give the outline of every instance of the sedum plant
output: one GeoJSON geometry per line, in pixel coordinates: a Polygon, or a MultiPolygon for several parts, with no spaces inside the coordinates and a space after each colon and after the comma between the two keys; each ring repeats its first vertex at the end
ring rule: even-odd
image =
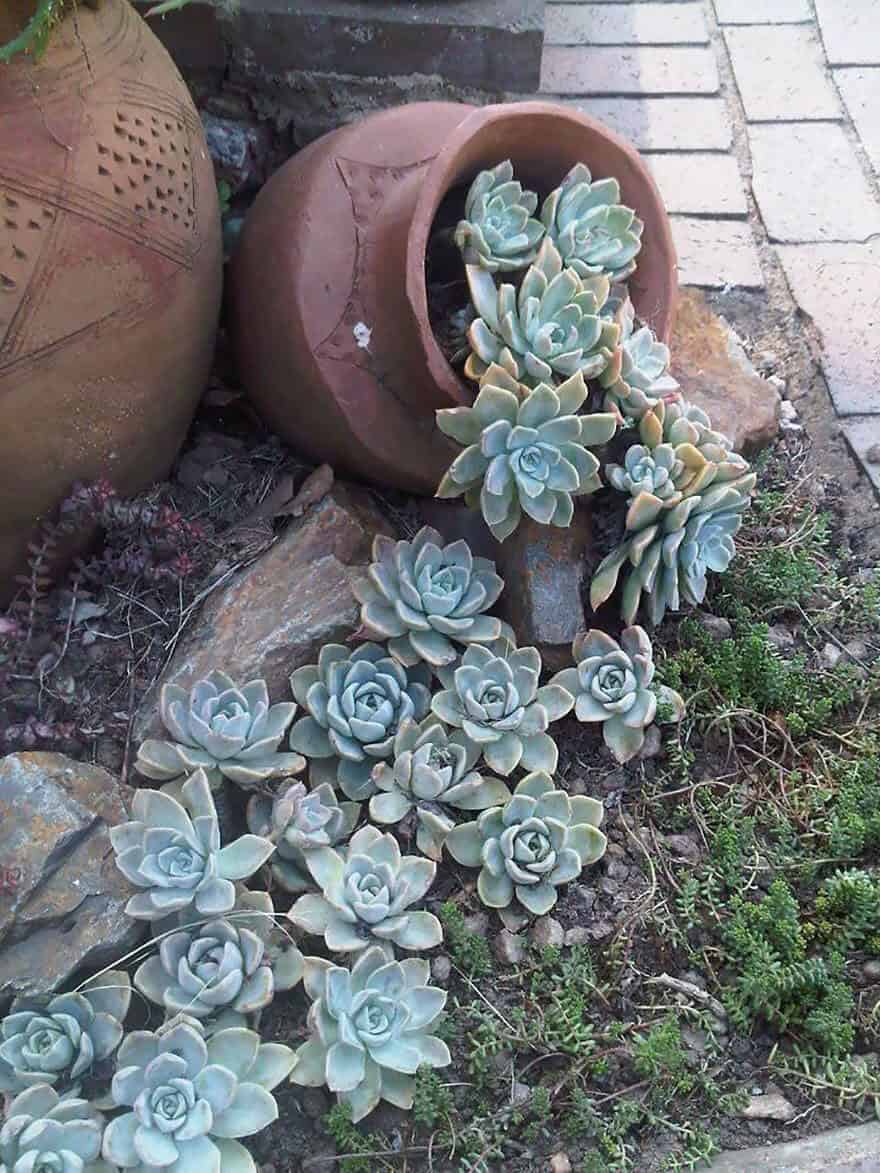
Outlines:
{"type": "Polygon", "coordinates": [[[222,1013],[224,1024],[231,1022],[231,1015],[243,1016],[258,1013],[271,1002],[276,991],[291,990],[302,977],[303,958],[298,948],[276,931],[274,906],[268,892],[243,890],[239,893],[235,909],[226,917],[207,922],[183,923],[170,929],[159,937],[157,952],[142,963],[134,975],[134,986],[149,1000],[163,1007],[169,1017],[182,1013],[197,1019],[207,1019],[222,1013]]]}
{"type": "Polygon", "coordinates": [[[568,173],[561,184],[547,198],[542,206],[541,219],[549,237],[558,249],[564,263],[582,277],[603,273],[613,282],[623,281],[635,271],[637,255],[641,249],[644,224],[631,209],[620,204],[620,185],[614,177],[594,181],[586,164],[578,163],[568,173]]]}
{"type": "Polygon", "coordinates": [[[574,509],[573,496],[590,494],[600,487],[599,461],[587,448],[607,442],[614,434],[618,423],[614,414],[578,414],[587,397],[586,383],[578,372],[556,388],[542,384],[532,390],[523,387],[501,367],[494,364],[486,371],[473,406],[439,410],[436,414],[439,428],[465,447],[443,478],[437,490],[437,497],[463,496],[470,508],[480,508],[492,534],[501,542],[515,531],[524,513],[540,523],[563,527],[570,525],[574,509]]]}
{"type": "Polygon", "coordinates": [[[247,808],[248,826],[253,833],[264,837],[275,843],[276,851],[268,863],[273,877],[284,890],[295,893],[312,889],[316,886],[309,872],[306,860],[308,853],[322,847],[336,847],[342,854],[344,842],[351,836],[361,811],[360,803],[339,801],[330,783],[320,783],[310,790],[302,783],[295,783],[274,798],[263,795],[252,795],[247,808]]]}
{"type": "Polygon", "coordinates": [[[8,1105],[5,1122],[0,1132],[0,1173],[113,1173],[113,1169],[100,1159],[104,1119],[86,1100],[59,1096],[56,1091],[44,1082],[29,1087],[14,1098],[8,1105]]]}
{"type": "Polygon", "coordinates": [[[406,666],[413,666],[422,660],[435,666],[452,662],[459,654],[454,644],[487,643],[501,636],[501,621],[484,613],[498,600],[504,585],[491,560],[473,556],[464,539],[446,545],[438,531],[424,526],[412,541],[395,541],[382,535],[375,536],[368,582],[354,589],[363,605],[361,619],[370,636],[388,641],[389,652],[406,666]]]}
{"type": "Polygon", "coordinates": [[[438,721],[429,716],[421,725],[408,721],[401,726],[395,738],[393,763],[381,762],[374,768],[373,779],[380,793],[370,799],[369,811],[372,821],[382,824],[396,824],[414,815],[417,823],[416,845],[423,854],[439,862],[446,836],[455,824],[454,813],[465,811],[479,811],[505,801],[510,796],[507,786],[498,779],[483,775],[473,768],[481,754],[480,747],[456,731],[451,736],[438,721]]]}
{"type": "Polygon", "coordinates": [[[446,1043],[431,1033],[446,1002],[446,991],[428,985],[430,964],[422,957],[390,962],[380,948],[371,948],[360,954],[350,970],[320,958],[306,958],[304,984],[312,1003],[308,1018],[310,1038],[298,1048],[291,1081],[302,1086],[327,1086],[342,1103],[349,1105],[354,1123],[368,1115],[382,1099],[404,1110],[412,1108],[416,1073],[420,1067],[445,1067],[452,1061],[446,1043]]]}
{"type": "Polygon", "coordinates": [[[564,268],[560,254],[550,239],[544,241],[534,263],[529,267],[517,291],[511,283],[496,287],[491,274],[475,265],[465,266],[471,297],[477,316],[468,329],[468,338],[472,352],[465,363],[465,374],[478,381],[493,362],[505,367],[518,381],[531,385],[549,383],[580,373],[586,379],[599,376],[610,362],[619,339],[619,325],[601,313],[610,292],[609,280],[602,275],[582,278],[571,268],[564,268]]]}
{"type": "Polygon", "coordinates": [[[172,781],[199,769],[204,770],[212,786],[216,788],[224,777],[240,785],[251,786],[270,777],[301,772],[306,765],[300,754],[279,752],[278,747],[296,713],[296,705],[290,702],[270,705],[265,680],[252,680],[239,688],[225,672],[215,670],[188,690],[174,684],[163,684],[160,693],[160,712],[163,723],[173,737],[170,741],[148,739],[139,747],[136,768],[147,778],[165,782],[172,781]]]}
{"type": "Polygon", "coordinates": [[[478,266],[490,273],[523,269],[534,261],[545,232],[543,223],[534,217],[538,201],[536,193],[524,190],[514,178],[511,160],[505,160],[491,169],[480,172],[471,185],[465,200],[465,214],[455,230],[455,243],[461,251],[465,263],[478,266]]]}
{"type": "Polygon", "coordinates": [[[78,991],[54,996],[16,999],[9,1014],[0,1022],[0,1091],[14,1094],[37,1084],[58,1085],[67,1089],[78,1086],[78,1081],[91,1072],[94,1064],[111,1056],[123,1037],[123,1023],[130,1005],[131,989],[128,974],[123,971],[108,971],[93,979],[78,991]]]}
{"type": "Polygon", "coordinates": [[[322,647],[317,665],[302,666],[291,675],[291,685],[296,698],[309,712],[292,727],[290,746],[314,760],[311,769],[313,779],[337,783],[349,799],[360,801],[374,792],[371,774],[373,764],[392,755],[394,736],[401,722],[408,718],[419,720],[428,712],[430,671],[424,664],[407,669],[374,642],[363,643],[354,651],[335,643],[322,647]]]}
{"type": "Polygon", "coordinates": [[[506,908],[516,899],[528,912],[542,916],[556,905],[558,887],[577,878],[584,867],[599,860],[605,852],[606,838],[599,828],[604,813],[601,802],[587,796],[570,796],[554,786],[553,778],[545,771],[536,771],[523,778],[506,804],[483,812],[476,821],[459,825],[450,832],[446,842],[449,853],[458,862],[468,867],[481,867],[477,887],[481,901],[490,908],[506,908]]]}
{"type": "Polygon", "coordinates": [[[677,691],[662,685],[651,687],[655,670],[651,641],[642,627],[630,626],[622,634],[619,643],[602,631],[594,629],[581,634],[574,641],[572,650],[575,666],[561,671],[552,679],[574,696],[575,715],[580,722],[601,722],[604,740],[618,762],[625,763],[638,753],[644,743],[646,730],[654,721],[659,703],[670,714],[668,720],[679,721],[684,714],[684,703],[677,691]]]}
{"type": "Polygon", "coordinates": [[[262,1044],[257,1033],[243,1028],[222,1029],[206,1039],[204,1029],[195,1019],[177,1016],[156,1032],[138,1031],[128,1034],[120,1047],[111,1091],[116,1106],[129,1109],[109,1122],[103,1138],[103,1157],[114,1165],[144,1173],[167,1167],[171,1173],[256,1173],[253,1159],[236,1138],[254,1135],[278,1118],[278,1108],[271,1091],[289,1074],[295,1059],[291,1049],[278,1043],[262,1044]]]}
{"type": "Polygon", "coordinates": [[[118,868],[132,884],[145,890],[132,896],[125,907],[128,915],[136,919],[157,920],[192,906],[202,916],[215,917],[231,910],[235,902],[234,880],[243,880],[254,874],[276,849],[269,840],[247,833],[221,849],[218,817],[206,774],[198,769],[182,787],[180,801],[161,791],[137,790],[132,803],[133,820],[109,829],[118,868]]]}
{"type": "Polygon", "coordinates": [[[625,295],[615,300],[614,320],[620,325],[620,344],[611,361],[600,376],[600,383],[606,389],[605,408],[619,412],[624,418],[641,419],[660,399],[675,395],[679,390],[679,384],[668,372],[671,357],[669,347],[660,342],[647,324],[635,329],[635,312],[629,297],[625,295]]]}
{"type": "Polygon", "coordinates": [[[288,914],[295,925],[309,933],[323,936],[328,949],[340,952],[355,952],[379,943],[390,954],[392,943],[403,949],[416,950],[433,948],[443,940],[440,921],[431,913],[410,908],[424,898],[436,875],[436,863],[416,856],[402,856],[395,837],[368,824],[353,835],[345,859],[330,847],[308,853],[307,863],[321,890],[320,894],[307,893],[299,897],[288,914]]]}
{"type": "Polygon", "coordinates": [[[467,739],[480,747],[488,766],[504,776],[510,775],[519,765],[528,770],[555,771],[558,756],[556,744],[546,731],[549,725],[570,710],[573,702],[571,694],[556,684],[540,686],[541,658],[536,648],[515,649],[509,640],[501,639],[492,649],[474,645],[466,651],[458,667],[440,670],[440,678],[445,687],[432,697],[432,712],[442,721],[461,730],[467,739]]]}

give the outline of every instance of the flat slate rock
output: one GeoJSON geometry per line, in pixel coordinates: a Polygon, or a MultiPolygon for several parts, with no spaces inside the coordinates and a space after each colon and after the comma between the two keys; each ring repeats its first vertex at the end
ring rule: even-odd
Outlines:
{"type": "Polygon", "coordinates": [[[115,866],[108,827],[128,820],[128,790],[105,769],[52,753],[32,752],[7,755],[0,765],[0,1008],[18,994],[37,995],[57,991],[80,969],[98,968],[115,962],[138,943],[144,927],[125,915],[124,906],[134,891],[115,866]]]}
{"type": "Polygon", "coordinates": [[[801,1140],[723,1153],[711,1165],[709,1173],[880,1173],[880,1123],[871,1123],[843,1128],[801,1140]]]}

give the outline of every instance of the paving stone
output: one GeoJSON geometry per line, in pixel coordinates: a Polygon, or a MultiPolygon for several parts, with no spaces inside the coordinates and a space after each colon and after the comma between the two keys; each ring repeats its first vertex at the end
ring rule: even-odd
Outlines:
{"type": "Polygon", "coordinates": [[[880,120],[877,115],[880,108],[880,68],[841,68],[834,70],[834,78],[853,123],[876,173],[880,176],[880,120]]]}
{"type": "Polygon", "coordinates": [[[571,4],[549,3],[545,9],[545,44],[552,45],[623,45],[708,44],[708,34],[704,13],[700,3],[654,3],[636,4],[571,4]]]}
{"type": "Polygon", "coordinates": [[[826,73],[821,45],[814,29],[800,26],[727,27],[725,35],[747,120],[756,121],[834,118],[840,116],[840,104],[826,73]]]}
{"type": "Polygon", "coordinates": [[[816,12],[828,60],[831,65],[847,65],[880,64],[880,4],[875,0],[815,0],[816,12]]]}
{"type": "Polygon", "coordinates": [[[719,80],[714,54],[710,48],[676,48],[652,47],[633,49],[588,46],[566,47],[552,45],[545,48],[542,62],[541,89],[544,93],[569,94],[654,94],[658,95],[689,94],[713,94],[718,92],[719,80]]]}
{"type": "Polygon", "coordinates": [[[804,123],[781,125],[763,124],[750,127],[749,135],[753,166],[753,190],[770,240],[788,243],[827,241],[860,241],[880,232],[880,206],[874,198],[856,155],[841,126],[829,123],[817,124],[804,123]]]}
{"type": "Polygon", "coordinates": [[[812,18],[808,0],[715,0],[715,8],[719,23],[723,25],[758,24],[775,24],[809,22],[812,18]]]}
{"type": "Polygon", "coordinates": [[[860,463],[865,473],[871,481],[878,493],[880,493],[880,414],[875,415],[848,417],[841,422],[841,428],[845,437],[860,463]]]}
{"type": "Polygon", "coordinates": [[[721,1154],[711,1165],[709,1173],[880,1173],[880,1123],[871,1123],[842,1128],[809,1138],[721,1154]]]}
{"type": "Polygon", "coordinates": [[[880,270],[880,240],[867,244],[821,244],[779,247],[778,252],[794,297],[803,312],[811,317],[821,337],[821,363],[836,410],[841,415],[871,414],[880,411],[877,375],[880,364],[880,306],[877,275],[880,270]]]}
{"type": "Polygon", "coordinates": [[[663,197],[668,213],[747,215],[747,204],[742,181],[736,159],[731,155],[707,153],[645,155],[663,197]]]}
{"type": "Polygon", "coordinates": [[[597,119],[630,141],[640,150],[701,150],[708,151],[729,149],[732,141],[732,131],[724,99],[708,97],[628,97],[616,98],[586,97],[565,102],[597,119]]]}
{"type": "Polygon", "coordinates": [[[763,288],[764,284],[754,240],[749,225],[741,222],[674,216],[670,220],[678,258],[679,279],[682,284],[714,288],[733,286],[748,288],[763,288]]]}

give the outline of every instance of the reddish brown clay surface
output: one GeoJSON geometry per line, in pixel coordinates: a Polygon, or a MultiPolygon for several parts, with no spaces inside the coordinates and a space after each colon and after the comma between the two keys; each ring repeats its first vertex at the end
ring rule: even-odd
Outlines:
{"type": "Polygon", "coordinates": [[[74,481],[108,477],[123,493],[138,491],[167,472],[183,438],[210,365],[221,289],[221,254],[216,186],[200,123],[183,80],[157,39],[125,0],[105,0],[97,11],[82,5],[56,27],[41,60],[19,59],[0,67],[0,593],[8,594],[35,524],[55,506],[74,481]]]}
{"type": "Polygon", "coordinates": [[[472,401],[474,389],[456,376],[435,340],[428,317],[424,250],[441,198],[456,184],[468,182],[481,169],[510,156],[522,181],[546,191],[577,161],[586,160],[597,177],[613,174],[620,179],[623,197],[645,221],[645,247],[631,289],[639,313],[665,338],[670,330],[675,290],[675,255],[660,195],[634,149],[592,120],[551,103],[522,103],[478,109],[451,103],[417,103],[375,115],[327,135],[296,155],[267,183],[250,213],[233,266],[232,320],[242,377],[268,423],[302,452],[354,475],[416,492],[431,493],[457,450],[435,429],[434,409],[472,401]]]}

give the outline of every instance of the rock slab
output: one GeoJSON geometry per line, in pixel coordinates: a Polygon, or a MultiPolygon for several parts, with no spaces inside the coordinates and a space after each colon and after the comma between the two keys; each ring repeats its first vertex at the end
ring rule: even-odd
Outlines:
{"type": "Polygon", "coordinates": [[[880,1173],[880,1124],[873,1123],[843,1128],[806,1139],[744,1150],[723,1153],[711,1165],[709,1173],[880,1173]]]}
{"type": "Polygon", "coordinates": [[[136,945],[143,934],[143,925],[125,916],[124,907],[134,890],[117,870],[109,838],[109,827],[128,820],[128,791],[105,769],[51,752],[14,753],[0,760],[0,1009],[17,994],[36,995],[58,991],[78,970],[113,964],[136,945]]]}

